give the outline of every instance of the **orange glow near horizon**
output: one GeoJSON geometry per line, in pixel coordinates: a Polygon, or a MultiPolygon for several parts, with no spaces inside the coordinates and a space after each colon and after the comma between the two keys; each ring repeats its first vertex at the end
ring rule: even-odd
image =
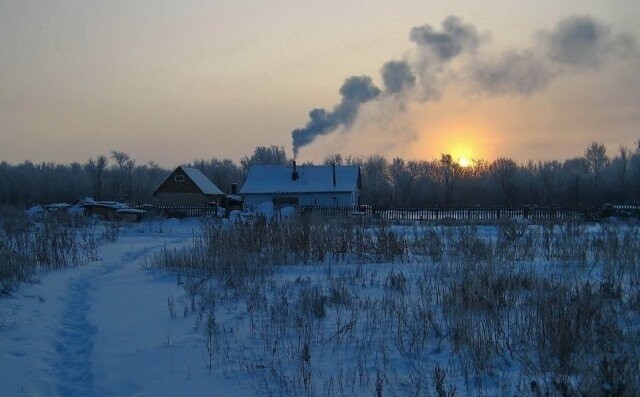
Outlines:
{"type": "Polygon", "coordinates": [[[419,140],[419,147],[422,148],[420,155],[423,157],[438,158],[443,154],[450,154],[453,160],[463,167],[468,167],[473,165],[473,160],[482,159],[488,160],[491,155],[488,141],[491,141],[493,135],[487,130],[481,127],[465,125],[452,125],[450,126],[436,127],[424,132],[419,140]],[[438,134],[431,132],[437,129],[443,132],[438,134]]]}
{"type": "Polygon", "coordinates": [[[465,157],[461,157],[458,161],[458,164],[462,167],[464,168],[469,167],[472,165],[472,161],[469,159],[465,157]]]}

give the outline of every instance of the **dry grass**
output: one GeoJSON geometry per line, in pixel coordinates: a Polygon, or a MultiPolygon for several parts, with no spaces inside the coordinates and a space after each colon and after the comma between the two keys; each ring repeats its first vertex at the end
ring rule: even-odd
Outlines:
{"type": "MultiPolygon", "coordinates": [[[[207,224],[194,244],[185,250],[161,252],[147,265],[177,270],[189,294],[196,296],[212,295],[243,314],[230,319],[215,318],[234,332],[220,334],[221,346],[230,345],[238,348],[219,352],[222,361],[249,375],[255,388],[265,394],[343,395],[360,394],[443,395],[467,394],[600,395],[637,395],[640,391],[639,367],[640,325],[640,249],[639,228],[631,224],[528,224],[509,222],[492,227],[415,225],[399,228],[393,225],[307,219],[278,223],[261,222],[235,225],[207,224]],[[293,280],[282,278],[279,267],[290,264],[320,266],[322,270],[293,280]]],[[[201,299],[200,312],[209,314],[211,306],[201,299]]]]}
{"type": "Polygon", "coordinates": [[[45,217],[41,222],[35,223],[30,220],[21,212],[3,209],[0,220],[0,295],[10,293],[18,287],[20,283],[34,281],[40,271],[71,266],[77,266],[95,258],[98,243],[94,236],[92,224],[83,219],[63,214],[45,217]]]}

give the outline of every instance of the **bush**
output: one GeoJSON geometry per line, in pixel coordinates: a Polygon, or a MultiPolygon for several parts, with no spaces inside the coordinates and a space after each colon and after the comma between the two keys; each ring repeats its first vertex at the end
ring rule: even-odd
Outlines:
{"type": "Polygon", "coordinates": [[[0,294],[7,294],[14,290],[20,283],[32,281],[39,271],[49,269],[80,265],[89,260],[94,259],[96,243],[92,233],[87,230],[88,225],[77,219],[63,214],[45,217],[42,223],[34,223],[29,221],[24,214],[15,212],[9,214],[5,212],[0,223],[0,294]]]}

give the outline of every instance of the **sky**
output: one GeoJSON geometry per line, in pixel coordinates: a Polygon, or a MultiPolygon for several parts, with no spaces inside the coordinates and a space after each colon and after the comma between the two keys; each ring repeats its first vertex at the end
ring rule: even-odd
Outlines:
{"type": "Polygon", "coordinates": [[[0,0],[0,162],[80,162],[115,149],[126,152],[140,162],[154,161],[168,168],[197,159],[230,158],[237,161],[257,146],[278,145],[302,161],[320,161],[329,154],[433,159],[450,152],[456,159],[510,157],[518,161],[560,159],[579,156],[593,140],[604,143],[613,155],[622,144],[633,148],[640,137],[640,4],[637,0],[493,1],[304,1],[65,1],[0,0]]]}

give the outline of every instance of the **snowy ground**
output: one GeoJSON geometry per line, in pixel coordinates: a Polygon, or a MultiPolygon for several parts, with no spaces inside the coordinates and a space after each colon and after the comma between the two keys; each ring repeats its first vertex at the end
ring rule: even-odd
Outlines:
{"type": "Polygon", "coordinates": [[[182,288],[176,285],[175,277],[141,269],[143,257],[164,247],[180,247],[189,241],[199,226],[198,220],[169,221],[161,226],[147,223],[122,230],[117,242],[103,244],[99,249],[100,260],[81,267],[50,272],[42,275],[40,284],[25,285],[11,297],[0,299],[0,379],[3,389],[0,394],[9,396],[28,395],[100,396],[107,395],[146,395],[150,396],[205,395],[224,390],[225,395],[246,395],[235,380],[210,376],[203,363],[200,334],[194,332],[190,321],[172,321],[168,314],[167,296],[183,294],[182,288]]]}
{"type": "MultiPolygon", "coordinates": [[[[500,395],[529,394],[535,382],[547,381],[545,391],[564,378],[582,390],[609,390],[622,383],[628,395],[639,376],[626,371],[637,367],[637,356],[640,299],[639,228],[622,225],[581,225],[560,230],[523,224],[512,230],[532,232],[509,237],[509,227],[483,226],[473,228],[435,227],[444,238],[445,260],[435,260],[416,247],[398,261],[350,259],[311,264],[292,263],[275,266],[265,278],[257,277],[234,290],[225,280],[190,278],[143,266],[157,253],[170,251],[185,256],[189,251],[172,251],[192,244],[201,227],[200,220],[148,222],[122,229],[116,242],[104,242],[98,249],[99,260],[80,267],[42,273],[39,284],[25,284],[11,296],[0,299],[0,382],[2,395],[122,396],[231,395],[371,395],[384,390],[384,395],[432,395],[454,391],[460,394],[500,395]],[[607,352],[583,353],[593,344],[569,345],[572,376],[558,379],[553,372],[561,368],[554,357],[539,356],[538,342],[561,348],[574,337],[564,330],[581,320],[585,326],[576,330],[598,328],[613,312],[623,326],[606,328],[593,336],[618,338],[592,347],[607,347],[607,352]],[[586,375],[577,371],[585,367],[600,368],[603,358],[615,360],[618,370],[586,375]],[[552,299],[567,299],[567,313],[556,314],[563,306],[552,299]],[[208,350],[206,328],[210,321],[214,329],[208,350]],[[585,314],[579,311],[584,304],[592,310],[585,314]]],[[[412,235],[413,243],[428,230],[394,224],[390,229],[397,235],[412,235]]],[[[236,249],[230,255],[244,258],[236,249]]]]}

